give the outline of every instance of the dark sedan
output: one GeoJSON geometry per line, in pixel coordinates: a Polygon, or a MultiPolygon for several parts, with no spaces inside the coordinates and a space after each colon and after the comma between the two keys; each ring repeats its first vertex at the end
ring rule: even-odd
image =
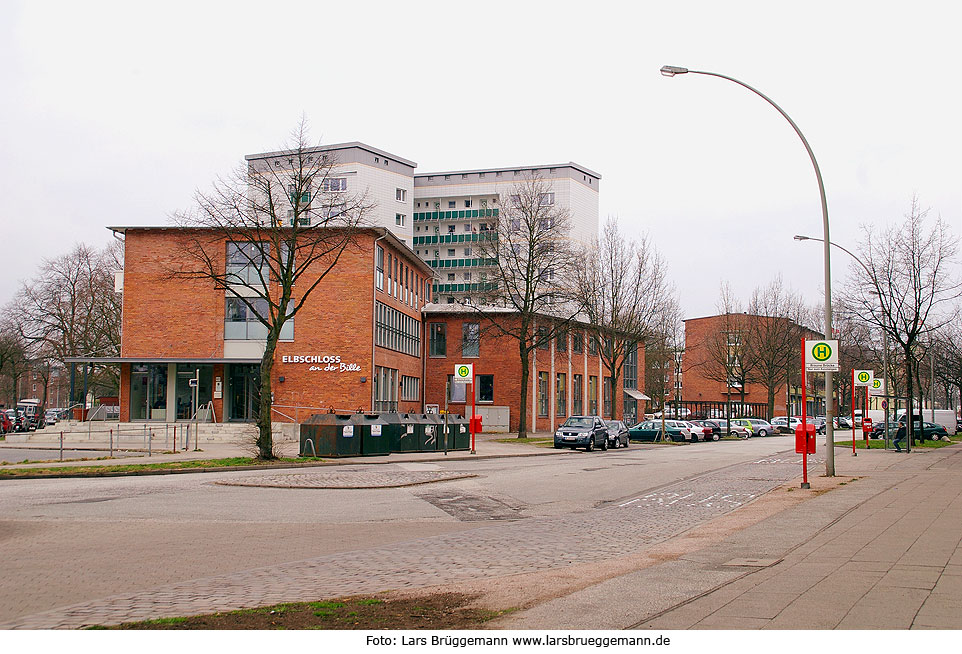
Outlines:
{"type": "Polygon", "coordinates": [[[571,416],[559,427],[554,436],[554,447],[558,449],[565,447],[575,448],[584,447],[586,451],[591,451],[597,447],[606,451],[608,447],[608,430],[604,421],[599,416],[571,416]]]}
{"type": "Polygon", "coordinates": [[[628,428],[622,421],[614,420],[607,420],[606,422],[608,429],[608,444],[612,449],[616,449],[620,447],[628,447],[629,443],[629,432],[628,428]]]}

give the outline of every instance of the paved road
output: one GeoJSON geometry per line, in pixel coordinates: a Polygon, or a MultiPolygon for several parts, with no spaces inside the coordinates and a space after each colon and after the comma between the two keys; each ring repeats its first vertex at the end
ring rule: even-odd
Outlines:
{"type": "MultiPolygon", "coordinates": [[[[280,476],[254,472],[126,479],[16,481],[0,483],[0,536],[4,550],[20,552],[0,582],[0,626],[66,627],[169,615],[179,615],[277,602],[411,587],[561,568],[601,548],[642,548],[727,512],[799,474],[798,456],[784,452],[789,439],[773,438],[701,444],[526,458],[338,467],[341,477],[353,468],[400,480],[422,472],[471,473],[474,477],[421,486],[370,489],[237,487],[218,483],[280,476]]],[[[293,476],[322,474],[316,468],[285,473],[293,476]]]]}

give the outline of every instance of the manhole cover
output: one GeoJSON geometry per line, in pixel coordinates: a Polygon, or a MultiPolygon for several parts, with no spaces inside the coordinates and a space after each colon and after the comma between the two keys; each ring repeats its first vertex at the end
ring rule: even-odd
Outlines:
{"type": "Polygon", "coordinates": [[[338,489],[362,489],[393,488],[418,485],[476,477],[477,475],[471,474],[435,471],[405,472],[376,472],[370,471],[348,472],[331,471],[322,473],[282,474],[221,480],[213,482],[218,485],[269,488],[338,489]]]}

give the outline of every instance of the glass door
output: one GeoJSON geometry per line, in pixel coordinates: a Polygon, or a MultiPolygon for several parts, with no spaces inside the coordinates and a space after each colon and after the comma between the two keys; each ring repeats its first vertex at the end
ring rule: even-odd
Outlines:
{"type": "Polygon", "coordinates": [[[229,406],[227,410],[228,419],[236,421],[256,421],[260,406],[259,395],[260,373],[259,364],[236,364],[229,367],[228,380],[228,394],[229,406]]]}

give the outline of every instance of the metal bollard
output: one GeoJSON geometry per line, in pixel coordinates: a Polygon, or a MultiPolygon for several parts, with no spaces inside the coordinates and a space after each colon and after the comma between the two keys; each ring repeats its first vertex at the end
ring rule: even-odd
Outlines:
{"type": "MultiPolygon", "coordinates": [[[[110,437],[109,435],[110,443],[110,458],[113,458],[113,431],[111,427],[110,432],[110,437]]],[[[119,432],[118,435],[119,437],[119,432]]]]}
{"type": "Polygon", "coordinates": [[[146,447],[147,435],[147,431],[146,424],[144,424],[143,429],[143,435],[144,447],[146,447]]]}
{"type": "Polygon", "coordinates": [[[63,461],[63,433],[61,430],[59,439],[60,443],[60,461],[63,461]]]}
{"type": "Polygon", "coordinates": [[[169,424],[165,423],[165,449],[169,449],[169,424]]]}
{"type": "Polygon", "coordinates": [[[148,435],[147,445],[148,453],[148,457],[151,457],[152,455],[151,449],[153,433],[151,429],[148,435]]]}

